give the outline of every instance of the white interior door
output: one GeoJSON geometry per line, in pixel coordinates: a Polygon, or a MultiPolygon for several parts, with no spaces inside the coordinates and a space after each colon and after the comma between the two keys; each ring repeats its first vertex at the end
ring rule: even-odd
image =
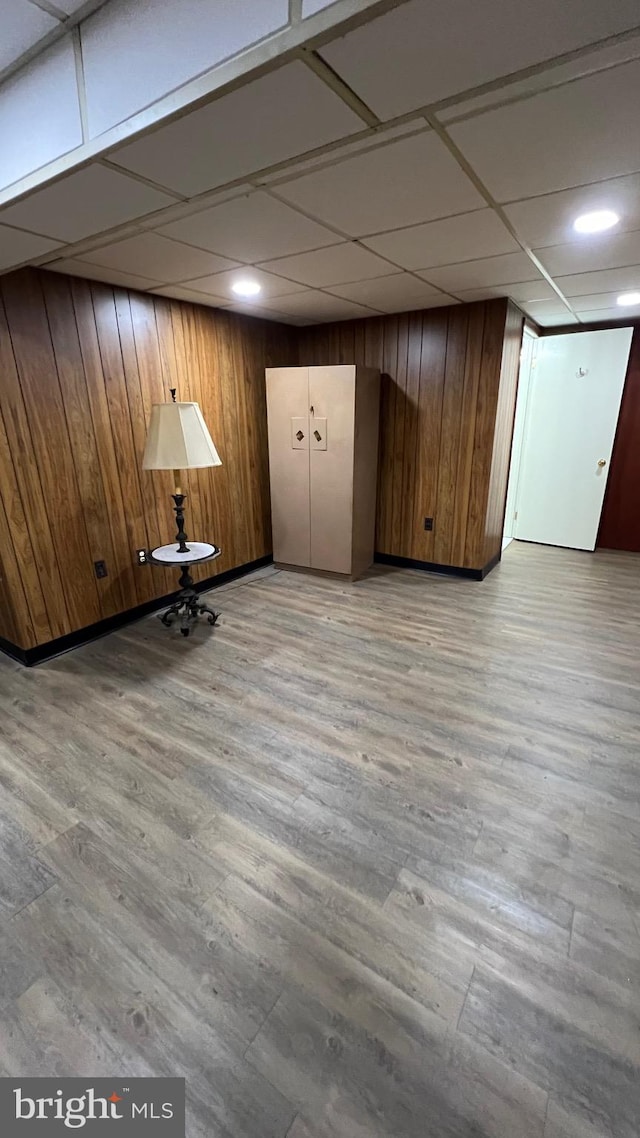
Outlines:
{"type": "Polygon", "coordinates": [[[517,514],[514,536],[522,540],[592,550],[595,546],[630,348],[632,328],[615,329],[545,337],[539,341],[535,368],[531,371],[517,497],[517,514]]]}

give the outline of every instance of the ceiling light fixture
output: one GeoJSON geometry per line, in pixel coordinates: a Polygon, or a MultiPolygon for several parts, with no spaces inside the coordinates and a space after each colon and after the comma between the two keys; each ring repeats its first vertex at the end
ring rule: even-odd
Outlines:
{"type": "Polygon", "coordinates": [[[235,282],[232,286],[232,290],[238,295],[245,297],[250,297],[255,296],[261,292],[261,287],[258,282],[250,279],[242,279],[235,282]]]}
{"type": "Polygon", "coordinates": [[[574,228],[578,233],[587,234],[598,233],[609,229],[618,224],[620,218],[614,211],[605,209],[589,212],[579,216],[574,222],[574,228]]]}
{"type": "Polygon", "coordinates": [[[624,307],[640,305],[640,291],[636,291],[619,295],[617,299],[617,304],[624,307]]]}

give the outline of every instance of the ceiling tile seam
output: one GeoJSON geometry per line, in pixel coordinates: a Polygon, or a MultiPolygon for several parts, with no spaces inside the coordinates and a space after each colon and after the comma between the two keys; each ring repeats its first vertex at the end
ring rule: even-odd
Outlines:
{"type": "MultiPolygon", "coordinates": [[[[105,167],[122,176],[123,175],[153,190],[164,194],[174,199],[175,203],[179,204],[188,202],[189,198],[184,196],[174,189],[171,189],[144,176],[133,171],[128,170],[111,161],[108,157],[99,157],[92,162],[91,165],[105,167]]],[[[169,210],[172,206],[161,207],[169,210]]]]}
{"type": "MultiPolygon", "coordinates": [[[[178,113],[155,122],[150,128],[144,131],[145,138],[159,129],[177,121],[205,105],[217,102],[221,98],[251,81],[275,70],[284,65],[284,61],[289,61],[294,58],[296,49],[290,49],[285,53],[270,59],[251,72],[251,80],[246,72],[223,87],[216,89],[214,95],[200,103],[189,103],[178,113]]],[[[228,64],[236,62],[255,50],[267,44],[279,34],[291,28],[288,22],[246,45],[237,52],[233,52],[219,60],[213,67],[209,66],[196,73],[185,82],[179,83],[164,92],[160,99],[169,99],[178,93],[187,85],[200,80],[228,64]]],[[[135,115],[142,115],[156,106],[159,100],[152,100],[136,110],[135,115]]],[[[110,153],[135,140],[132,135],[121,142],[108,148],[110,153]]],[[[109,131],[116,130],[129,120],[133,116],[127,116],[108,127],[109,131]]]]}
{"type": "Polygon", "coordinates": [[[637,170],[633,170],[623,174],[617,174],[610,178],[599,178],[592,182],[585,182],[553,190],[548,190],[541,193],[532,194],[523,198],[510,199],[500,203],[503,208],[547,197],[554,197],[560,194],[564,194],[598,185],[604,182],[613,182],[636,176],[640,173],[640,166],[637,170]]]}
{"type": "Polygon", "coordinates": [[[83,55],[79,27],[74,27],[71,31],[71,35],[74,57],[76,84],[82,136],[82,144],[86,143],[89,137],[87,102],[83,55]]]}
{"type": "Polygon", "coordinates": [[[448,133],[444,125],[440,123],[433,117],[428,120],[451,154],[482,195],[490,208],[492,208],[504,226],[556,293],[560,299],[575,317],[575,312],[553,279],[529,247],[520,237],[517,231],[501,207],[495,200],[472,166],[467,160],[448,133]]]}
{"type": "MultiPolygon", "coordinates": [[[[486,94],[491,94],[530,78],[544,75],[547,71],[552,72],[555,68],[580,59],[601,50],[638,37],[640,33],[640,24],[633,28],[593,42],[584,46],[496,78],[443,99],[426,104],[411,114],[436,115],[441,112],[486,94]]],[[[541,93],[548,89],[553,89],[574,81],[576,77],[571,77],[560,82],[551,82],[548,87],[544,85],[523,95],[522,98],[529,98],[541,93]]],[[[485,113],[494,108],[494,103],[481,109],[485,113]]],[[[626,61],[615,63],[610,67],[623,66],[626,61]]],[[[467,117],[476,117],[474,108],[467,117]]],[[[578,79],[587,77],[583,75],[578,79]]],[[[606,67],[601,70],[610,69],[606,67]]]]}
{"type": "MultiPolygon", "coordinates": [[[[136,126],[136,121],[145,116],[143,110],[125,121],[134,124],[125,139],[116,137],[121,131],[121,126],[112,128],[98,139],[93,139],[89,154],[84,156],[76,166],[68,158],[75,150],[47,164],[52,168],[51,178],[43,184],[49,184],[72,169],[79,168],[92,158],[127,144],[142,136],[212,101],[214,93],[209,90],[201,95],[196,94],[197,88],[202,85],[203,75],[175,90],[187,91],[194,86],[193,98],[173,112],[163,104],[171,101],[175,92],[164,96],[155,107],[157,112],[153,123],[144,122],[136,126]],[[108,142],[111,134],[116,134],[114,141],[108,142]],[[161,114],[159,104],[165,109],[165,115],[161,114]]],[[[244,55],[233,56],[218,64],[206,74],[210,76],[225,69],[232,72],[226,83],[224,77],[214,92],[216,98],[286,63],[300,45],[292,44],[276,57],[273,53],[274,46],[292,30],[289,24],[277,31],[265,41],[255,41],[259,45],[270,44],[271,53],[268,59],[247,72],[236,75],[237,61],[244,55]]],[[[326,42],[345,32],[351,25],[356,26],[369,21],[377,14],[398,6],[398,0],[381,0],[380,4],[374,5],[368,9],[329,27],[326,34],[326,42]]],[[[13,187],[25,184],[26,188],[8,197],[7,193],[12,187],[5,187],[0,193],[0,201],[4,204],[18,200],[35,188],[42,188],[43,183],[32,184],[35,171],[14,183],[13,187]]],[[[87,5],[67,21],[66,28],[80,22],[90,11],[98,10],[107,0],[88,0],[87,5]]],[[[488,84],[458,94],[450,99],[429,105],[435,109],[460,102],[474,94],[484,93],[488,84]]],[[[573,53],[556,58],[559,62],[587,50],[595,50],[597,46],[630,37],[628,32],[615,37],[611,37],[573,53]]],[[[510,83],[528,73],[536,67],[514,73],[506,78],[510,83]]],[[[323,11],[308,19],[311,24],[321,22],[323,11]]],[[[309,46],[315,42],[313,34],[300,42],[309,46]]],[[[394,120],[389,120],[389,124],[403,121],[407,116],[400,116],[394,120]]],[[[411,117],[421,114],[424,107],[412,113],[411,117]]],[[[245,50],[254,53],[255,44],[245,50]]],[[[544,66],[549,67],[554,61],[546,61],[544,66]]],[[[300,29],[295,27],[296,34],[301,34],[300,29]]],[[[498,83],[506,82],[503,77],[498,83]]]]}
{"type": "MultiPolygon", "coordinates": [[[[34,234],[40,236],[47,237],[51,240],[59,240],[69,256],[76,257],[92,251],[141,234],[149,231],[149,227],[141,227],[142,218],[136,218],[127,223],[121,223],[101,232],[71,243],[58,237],[53,237],[49,234],[34,234]]],[[[50,253],[33,259],[32,264],[39,266],[54,259],[50,253]]],[[[153,211],[142,216],[144,219],[151,218],[159,211],[153,211]]]]}
{"type": "MultiPolygon", "coordinates": [[[[314,290],[330,295],[336,299],[343,300],[351,299],[331,292],[332,288],[341,287],[345,285],[360,284],[368,284],[374,280],[392,280],[396,274],[389,274],[389,276],[373,278],[369,277],[351,281],[344,281],[336,282],[332,285],[316,286],[308,286],[314,290]]],[[[443,296],[455,303],[459,299],[451,293],[428,284],[424,279],[415,277],[416,283],[424,287],[426,285],[432,288],[434,293],[439,296],[443,296]]],[[[408,270],[403,270],[404,275],[414,275],[408,270]]],[[[360,301],[352,301],[352,303],[364,304],[366,302],[360,301]]]]}
{"type": "MultiPolygon", "coordinates": [[[[64,13],[62,17],[54,16],[54,18],[61,20],[59,26],[53,28],[10,64],[0,71],[0,88],[9,79],[16,74],[46,50],[64,37],[70,30],[110,0],[88,0],[87,4],[70,15],[64,13]]],[[[53,12],[48,13],[53,16],[53,12]]]]}
{"type": "Polygon", "coordinates": [[[68,14],[58,8],[48,0],[28,0],[28,3],[37,8],[61,22],[65,22],[68,18],[68,14]]]}
{"type": "Polygon", "coordinates": [[[471,108],[467,111],[447,119],[445,125],[451,127],[503,108],[516,105],[546,93],[559,90],[608,71],[614,71],[636,61],[632,59],[627,59],[603,65],[588,72],[564,78],[555,83],[517,93],[483,106],[471,108]]]}
{"type": "MultiPolygon", "coordinates": [[[[344,244],[354,245],[362,251],[375,257],[392,267],[396,271],[393,273],[380,273],[379,276],[390,276],[407,271],[403,267],[384,255],[376,253],[362,245],[355,239],[351,239],[344,244]]],[[[284,257],[277,257],[273,258],[268,258],[260,262],[255,262],[255,267],[263,269],[263,271],[270,271],[267,267],[271,262],[284,260],[284,257]]],[[[339,245],[324,246],[327,250],[333,250],[338,249],[339,245]]],[[[297,257],[306,255],[306,251],[299,254],[290,254],[291,257],[297,257]]],[[[355,283],[346,281],[337,283],[355,283]]],[[[273,275],[280,275],[278,272],[273,275]]],[[[317,252],[322,250],[314,250],[317,252]]]]}
{"type": "MultiPolygon", "coordinates": [[[[318,157],[323,157],[322,150],[327,156],[327,162],[319,162],[300,170],[295,170],[295,166],[309,159],[302,156],[278,164],[283,167],[282,178],[268,182],[269,187],[282,185],[330,168],[341,165],[357,157],[377,151],[422,134],[431,134],[432,128],[425,121],[422,113],[402,116],[363,133],[328,144],[323,148],[318,148],[318,157]],[[340,150],[352,142],[371,138],[371,145],[359,147],[343,154],[338,154],[335,159],[331,160],[332,151],[340,150]],[[390,138],[386,137],[388,131],[411,121],[416,121],[416,129],[390,138]]],[[[262,172],[258,175],[250,173],[249,178],[262,177],[266,175],[262,172]]],[[[277,175],[277,165],[272,168],[277,175]]]]}
{"type": "Polygon", "coordinates": [[[381,120],[338,73],[314,51],[301,47],[298,53],[298,57],[341,101],[370,127],[377,127],[381,125],[381,120]]]}
{"type": "Polygon", "coordinates": [[[302,19],[302,0],[289,0],[289,23],[292,25],[299,23],[302,19]]]}
{"type": "MultiPolygon", "coordinates": [[[[285,25],[270,36],[257,41],[241,52],[222,61],[207,72],[166,94],[161,99],[122,122],[135,124],[126,136],[122,137],[123,123],[118,124],[102,134],[93,138],[84,146],[77,147],[0,190],[0,206],[16,203],[32,192],[49,186],[90,163],[164,127],[265,75],[281,67],[295,57],[296,45],[288,46],[279,55],[274,52],[278,43],[290,29],[289,25],[285,25]],[[218,72],[231,72],[228,79],[223,78],[213,91],[209,90],[163,115],[160,108],[175,98],[176,93],[201,84],[207,77],[218,76],[218,72]],[[271,48],[267,58],[248,70],[237,72],[238,63],[247,55],[266,46],[271,48]],[[31,184],[39,171],[46,166],[52,169],[50,177],[42,182],[31,184]],[[72,156],[83,149],[85,154],[74,163],[72,156]],[[155,110],[152,122],[148,121],[148,110],[155,110]],[[8,196],[15,186],[25,186],[8,196]]],[[[89,13],[97,10],[110,0],[89,0],[89,13]]],[[[69,17],[65,29],[81,21],[77,12],[74,17],[69,17]]],[[[58,39],[62,33],[55,30],[52,34],[58,39]]],[[[4,71],[0,76],[0,86],[5,77],[4,71]]]]}
{"type": "MultiPolygon", "coordinates": [[[[260,187],[281,203],[294,209],[307,219],[344,236],[345,240],[354,243],[361,244],[373,237],[384,236],[414,228],[418,225],[426,225],[463,216],[472,213],[480,212],[487,208],[486,205],[473,210],[465,210],[420,222],[412,222],[406,225],[398,226],[391,229],[369,232],[355,236],[339,229],[334,225],[323,220],[317,215],[309,211],[304,210],[299,204],[294,205],[270,187],[260,187]]],[[[376,252],[376,256],[389,260],[392,265],[396,263],[376,252]]],[[[373,252],[365,246],[368,252],[373,252]]]]}
{"type": "MultiPolygon", "coordinates": [[[[207,207],[206,197],[220,194],[235,187],[250,184],[259,189],[264,188],[257,180],[285,169],[290,165],[322,155],[333,149],[338,149],[346,143],[366,138],[372,133],[370,128],[364,126],[363,130],[344,136],[332,143],[324,144],[285,160],[246,173],[225,183],[207,189],[191,197],[183,196],[181,200],[199,205],[199,209],[207,207]]],[[[106,155],[98,155],[89,161],[102,162],[109,165],[120,173],[130,176],[136,176],[129,168],[116,162],[119,149],[111,147],[106,155]]],[[[166,187],[161,183],[149,183],[155,187],[175,196],[177,192],[166,187]]],[[[68,171],[58,176],[55,180],[68,175],[68,171]]],[[[123,145],[128,145],[128,140],[124,140],[123,145]]],[[[155,133],[149,130],[148,134],[155,133]]],[[[10,204],[14,204],[13,199],[10,204]]]]}

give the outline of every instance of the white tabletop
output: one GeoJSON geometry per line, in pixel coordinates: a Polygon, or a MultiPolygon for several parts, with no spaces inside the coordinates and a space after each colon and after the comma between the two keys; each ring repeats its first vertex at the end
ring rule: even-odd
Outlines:
{"type": "Polygon", "coordinates": [[[221,552],[217,547],[208,543],[187,541],[188,552],[180,552],[176,543],[159,547],[151,551],[151,556],[154,561],[164,562],[171,564],[190,563],[216,556],[221,552]]]}

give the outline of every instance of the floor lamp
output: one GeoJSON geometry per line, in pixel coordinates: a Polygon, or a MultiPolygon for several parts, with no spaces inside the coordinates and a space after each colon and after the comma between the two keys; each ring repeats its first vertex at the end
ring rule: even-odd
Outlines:
{"type": "Polygon", "coordinates": [[[142,466],[144,470],[173,470],[175,491],[172,495],[177,526],[175,543],[154,549],[148,557],[152,563],[166,566],[180,566],[182,570],[180,581],[181,590],[176,601],[161,617],[163,623],[170,626],[174,619],[180,620],[182,634],[188,635],[192,625],[202,613],[208,614],[210,623],[216,623],[218,614],[200,601],[189,571],[191,565],[211,560],[221,555],[221,549],[209,543],[188,541],[185,529],[184,504],[186,497],[182,489],[181,471],[220,466],[221,461],[197,402],[176,402],[176,390],[171,389],[172,402],[153,405],[142,466]]]}

